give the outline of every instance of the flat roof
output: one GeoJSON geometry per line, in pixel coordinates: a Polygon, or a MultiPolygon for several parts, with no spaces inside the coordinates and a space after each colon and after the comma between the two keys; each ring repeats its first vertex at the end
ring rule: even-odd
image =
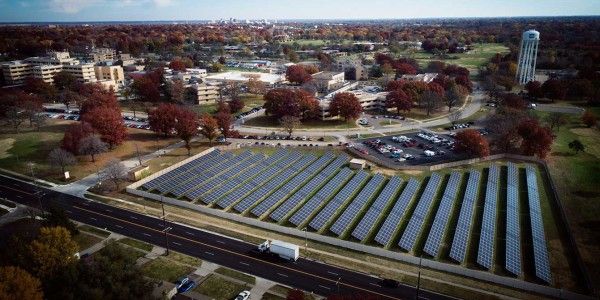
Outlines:
{"type": "Polygon", "coordinates": [[[272,84],[277,83],[283,81],[282,75],[276,74],[256,72],[244,72],[233,71],[229,72],[226,72],[210,75],[206,77],[206,80],[232,81],[248,81],[250,78],[255,77],[260,81],[266,83],[272,84]]]}

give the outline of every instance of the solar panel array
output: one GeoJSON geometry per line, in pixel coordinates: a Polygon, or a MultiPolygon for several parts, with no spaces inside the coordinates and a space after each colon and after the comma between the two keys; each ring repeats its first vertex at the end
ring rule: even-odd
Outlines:
{"type": "Polygon", "coordinates": [[[414,196],[416,192],[420,185],[420,183],[416,178],[411,178],[394,205],[383,224],[379,230],[375,238],[375,241],[382,245],[386,246],[390,241],[394,232],[395,232],[400,223],[400,219],[401,220],[405,213],[409,203],[414,196]]]}
{"type": "Polygon", "coordinates": [[[310,165],[300,173],[295,176],[285,184],[251,210],[251,213],[256,216],[261,216],[283,199],[289,195],[295,190],[302,186],[305,182],[311,178],[329,162],[335,157],[332,153],[327,153],[310,165]]]}
{"type": "Polygon", "coordinates": [[[551,274],[549,264],[549,258],[548,254],[541,210],[537,180],[537,175],[535,170],[530,164],[526,168],[526,172],[528,191],[529,207],[531,222],[531,227],[533,242],[535,273],[537,277],[548,283],[551,283],[551,274]]]}
{"type": "Polygon", "coordinates": [[[435,217],[424,248],[424,252],[434,257],[437,256],[441,246],[441,242],[444,236],[452,210],[456,201],[458,190],[462,176],[462,173],[454,170],[451,174],[435,217]]]}
{"type": "MultiPolygon", "coordinates": [[[[183,174],[177,178],[169,180],[168,185],[162,186],[162,191],[159,187],[160,192],[167,193],[180,197],[188,190],[194,187],[203,181],[219,172],[223,168],[231,163],[234,157],[234,155],[230,153],[224,153],[221,157],[217,158],[217,161],[212,164],[205,166],[201,165],[189,170],[188,173],[183,174]]],[[[244,157],[250,153],[246,152],[239,155],[239,157],[244,157]]]]}
{"type": "Polygon", "coordinates": [[[289,220],[292,223],[297,226],[301,224],[306,221],[308,217],[314,213],[323,203],[333,196],[336,191],[352,176],[353,172],[347,168],[343,168],[325,185],[293,215],[289,220]]]}
{"type": "Polygon", "coordinates": [[[330,228],[331,231],[339,236],[346,231],[351,223],[359,214],[364,208],[370,199],[376,195],[376,192],[385,180],[384,176],[380,174],[375,174],[371,179],[354,199],[350,204],[330,228]]]}
{"type": "Polygon", "coordinates": [[[217,202],[217,205],[222,208],[228,207],[237,201],[244,198],[248,194],[254,190],[259,188],[265,184],[266,184],[268,180],[272,178],[282,171],[288,166],[292,163],[297,163],[298,159],[302,157],[299,153],[294,153],[287,156],[283,159],[278,161],[273,165],[267,168],[249,181],[247,182],[230,193],[217,202]]]}
{"type": "Polygon", "coordinates": [[[483,217],[478,252],[477,263],[489,270],[492,268],[494,253],[494,242],[496,230],[498,190],[500,173],[500,168],[494,164],[490,166],[486,189],[483,217]]]}
{"type": "Polygon", "coordinates": [[[193,168],[199,164],[204,163],[212,160],[216,156],[220,155],[220,150],[214,150],[189,162],[167,172],[149,181],[142,185],[143,188],[150,191],[154,189],[160,185],[164,184],[165,180],[178,176],[186,172],[190,169],[193,168]]]}
{"type": "MultiPolygon", "coordinates": [[[[199,198],[203,194],[215,188],[237,176],[241,171],[246,169],[259,162],[264,159],[264,155],[260,154],[255,154],[244,160],[240,160],[237,164],[234,164],[224,172],[219,175],[206,180],[194,188],[189,190],[184,196],[189,199],[195,200],[199,198]]],[[[211,203],[205,200],[207,199],[200,199],[206,204],[211,203]]]]}
{"type": "Polygon", "coordinates": [[[516,275],[521,275],[521,252],[520,233],[519,210],[519,188],[518,173],[516,165],[512,163],[508,163],[507,189],[506,228],[506,255],[505,266],[508,271],[516,275]]]}
{"type": "Polygon", "coordinates": [[[275,190],[275,189],[289,180],[297,173],[305,168],[317,158],[313,155],[307,154],[299,161],[284,170],[268,181],[258,189],[254,191],[232,207],[238,212],[243,212],[275,190]]]}
{"type": "Polygon", "coordinates": [[[409,251],[413,248],[417,237],[422,229],[425,219],[430,209],[441,181],[441,176],[437,173],[433,173],[427,185],[407,226],[398,244],[402,248],[409,251]]]}
{"type": "Polygon", "coordinates": [[[353,231],[351,235],[359,240],[364,240],[372,229],[375,223],[382,213],[385,208],[397,193],[399,189],[402,182],[401,178],[397,176],[393,176],[388,182],[381,192],[377,198],[369,208],[365,215],[361,219],[358,224],[353,231]]]}
{"type": "Polygon", "coordinates": [[[473,223],[473,217],[475,204],[477,199],[479,183],[480,183],[481,173],[475,170],[470,170],[469,177],[460,212],[450,252],[450,257],[463,264],[465,257],[470,234],[470,230],[473,223]]]}
{"type": "Polygon", "coordinates": [[[211,156],[204,160],[198,161],[199,160],[194,161],[193,166],[189,167],[184,171],[178,172],[171,172],[164,174],[159,177],[160,181],[153,188],[149,189],[159,191],[163,193],[168,190],[168,188],[172,187],[175,182],[179,182],[190,176],[196,169],[201,168],[208,167],[213,164],[224,158],[223,153],[218,152],[213,156],[211,156]]]}
{"type": "Polygon", "coordinates": [[[290,213],[299,203],[313,193],[331,177],[331,175],[347,162],[348,157],[344,155],[339,157],[332,162],[324,169],[298,190],[286,200],[269,215],[272,220],[281,221],[283,217],[290,213]]]}
{"type": "Polygon", "coordinates": [[[320,230],[326,223],[331,220],[334,215],[345,202],[351,199],[353,195],[357,193],[367,180],[370,175],[366,172],[361,170],[345,185],[343,189],[338,192],[335,196],[313,219],[309,224],[310,227],[316,230],[320,230]]]}
{"type": "Polygon", "coordinates": [[[215,202],[227,194],[235,189],[243,183],[246,182],[258,174],[263,173],[269,167],[290,154],[290,151],[280,150],[273,155],[261,161],[250,168],[243,170],[236,176],[225,182],[220,186],[208,192],[201,196],[202,201],[205,203],[211,203],[215,202]]]}

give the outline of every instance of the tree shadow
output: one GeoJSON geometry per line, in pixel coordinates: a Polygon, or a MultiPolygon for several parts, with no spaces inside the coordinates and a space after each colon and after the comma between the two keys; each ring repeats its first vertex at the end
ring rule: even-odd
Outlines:
{"type": "Polygon", "coordinates": [[[575,153],[571,152],[563,152],[555,151],[557,152],[552,152],[552,155],[555,156],[570,157],[575,155],[575,153]]]}

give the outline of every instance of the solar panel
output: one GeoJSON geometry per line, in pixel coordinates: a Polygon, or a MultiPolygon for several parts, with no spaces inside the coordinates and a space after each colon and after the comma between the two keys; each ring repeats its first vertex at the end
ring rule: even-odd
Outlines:
{"type": "Polygon", "coordinates": [[[508,163],[507,191],[506,226],[506,257],[505,266],[508,271],[516,275],[521,275],[521,254],[520,233],[519,210],[519,192],[518,171],[516,165],[512,163],[508,163]]]}
{"type": "Polygon", "coordinates": [[[375,196],[375,193],[380,187],[386,178],[380,174],[375,174],[371,179],[355,198],[352,202],[340,216],[330,228],[331,231],[339,236],[346,231],[348,227],[363,209],[366,204],[375,196]]]}
{"type": "MultiPolygon", "coordinates": [[[[254,166],[243,171],[228,181],[224,182],[224,184],[216,189],[209,192],[200,197],[207,203],[211,203],[216,202],[223,197],[244,183],[249,181],[257,175],[263,173],[268,170],[269,166],[273,165],[277,162],[281,160],[285,157],[290,155],[292,153],[283,149],[278,151],[273,155],[267,158],[254,166]]],[[[296,159],[299,159],[299,156],[296,156],[296,159]]]]}
{"type": "Polygon", "coordinates": [[[282,172],[273,177],[261,187],[253,192],[249,195],[236,204],[233,208],[238,212],[242,212],[246,210],[271,193],[278,187],[286,182],[292,178],[296,173],[305,168],[317,158],[313,155],[309,154],[304,156],[301,160],[293,164],[286,169],[282,172]]]}
{"type": "Polygon", "coordinates": [[[220,208],[225,208],[231,205],[237,201],[244,198],[246,195],[268,183],[269,179],[273,177],[284,170],[284,166],[289,164],[292,159],[297,160],[301,158],[297,153],[293,153],[278,161],[266,169],[262,172],[251,178],[251,179],[241,186],[232,191],[216,203],[220,208]]]}
{"type": "Polygon", "coordinates": [[[325,185],[293,215],[289,220],[292,223],[297,226],[303,223],[327,200],[332,197],[337,190],[352,176],[353,172],[347,168],[343,168],[325,185]]]}
{"type": "Polygon", "coordinates": [[[469,176],[466,189],[461,208],[450,252],[450,257],[459,262],[463,263],[464,261],[468,244],[471,227],[473,223],[473,217],[474,209],[477,198],[479,183],[480,183],[481,173],[475,170],[471,170],[469,176]]]}
{"type": "Polygon", "coordinates": [[[529,208],[532,234],[534,255],[535,273],[537,277],[548,283],[551,283],[551,274],[550,270],[548,252],[546,244],[545,232],[543,222],[537,180],[537,174],[533,166],[529,165],[526,168],[526,173],[528,189],[529,208]]]}
{"type": "Polygon", "coordinates": [[[367,212],[359,222],[353,231],[351,235],[359,240],[364,240],[372,229],[375,223],[382,213],[384,209],[387,205],[397,193],[399,189],[402,182],[401,177],[393,176],[386,185],[372,205],[369,208],[367,212]]]}
{"type": "Polygon", "coordinates": [[[287,215],[302,201],[310,195],[312,194],[327,181],[331,175],[343,165],[345,164],[348,158],[347,156],[339,156],[317,175],[314,177],[305,185],[286,200],[269,215],[272,220],[279,221],[281,220],[287,215]],[[322,177],[327,173],[327,177],[322,177]]]}
{"type": "Polygon", "coordinates": [[[398,244],[402,248],[409,251],[413,248],[417,237],[422,229],[426,217],[429,212],[441,180],[441,176],[437,173],[433,173],[427,185],[407,226],[398,244]]]}
{"type": "MultiPolygon", "coordinates": [[[[198,179],[198,174],[201,174],[202,179],[204,179],[211,174],[212,174],[212,170],[218,169],[222,163],[228,162],[234,155],[228,152],[220,155],[209,162],[204,162],[199,164],[185,172],[181,174],[177,177],[171,178],[162,185],[156,189],[163,193],[173,193],[173,190],[192,179],[198,179]]],[[[180,187],[177,191],[179,195],[179,189],[184,189],[188,186],[184,187],[180,187]]]]}
{"type": "Polygon", "coordinates": [[[200,164],[203,164],[211,162],[218,156],[222,153],[218,150],[214,150],[189,162],[178,167],[155,178],[144,184],[143,186],[145,189],[150,191],[156,188],[172,178],[175,178],[186,172],[190,169],[200,164]]]}
{"type": "Polygon", "coordinates": [[[451,174],[441,201],[435,216],[432,226],[425,244],[424,252],[436,258],[441,247],[441,243],[446,230],[452,210],[455,204],[462,173],[454,170],[451,174]]]}
{"type": "Polygon", "coordinates": [[[404,215],[409,203],[414,197],[416,192],[420,185],[420,183],[417,179],[411,178],[406,186],[400,195],[374,239],[378,243],[385,246],[389,244],[393,234],[399,226],[401,220],[404,215]]]}
{"type": "Polygon", "coordinates": [[[320,230],[327,223],[328,223],[343,204],[351,199],[353,195],[355,195],[368,179],[369,175],[367,172],[361,170],[341,189],[339,193],[335,195],[333,199],[321,210],[309,224],[310,227],[316,230],[320,230]]]}
{"type": "Polygon", "coordinates": [[[498,192],[499,179],[500,175],[500,168],[496,165],[491,165],[489,169],[489,173],[487,182],[483,216],[480,238],[478,252],[477,263],[489,270],[492,268],[494,253],[494,242],[496,231],[497,212],[498,192]]]}
{"type": "Polygon", "coordinates": [[[305,182],[311,178],[331,161],[335,156],[331,153],[327,153],[310,165],[300,173],[295,176],[283,186],[268,197],[251,210],[251,213],[256,216],[260,216],[264,214],[282,200],[290,195],[294,191],[303,186],[305,182]]]}

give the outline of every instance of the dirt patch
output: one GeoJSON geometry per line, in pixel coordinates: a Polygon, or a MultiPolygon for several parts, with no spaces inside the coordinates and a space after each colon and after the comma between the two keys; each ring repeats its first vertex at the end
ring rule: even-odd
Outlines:
{"type": "Polygon", "coordinates": [[[15,141],[15,139],[13,138],[8,138],[0,140],[0,159],[2,159],[10,157],[11,155],[8,151],[12,148],[15,141]]]}

